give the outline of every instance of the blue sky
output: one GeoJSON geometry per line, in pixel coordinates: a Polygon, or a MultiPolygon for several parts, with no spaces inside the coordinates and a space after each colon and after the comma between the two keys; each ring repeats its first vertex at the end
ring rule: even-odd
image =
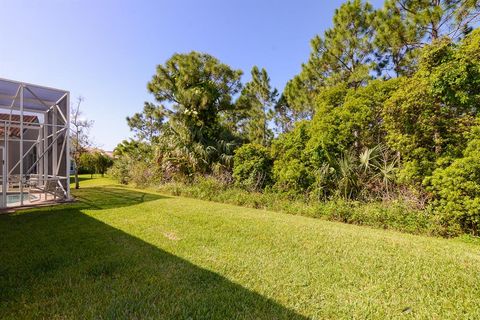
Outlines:
{"type": "MultiPolygon", "coordinates": [[[[73,99],[79,95],[86,97],[82,108],[86,117],[95,121],[91,134],[98,146],[111,151],[117,143],[131,135],[124,117],[141,110],[144,101],[153,99],[146,90],[146,84],[154,73],[156,65],[163,63],[175,52],[202,51],[213,55],[233,67],[245,71],[244,81],[248,80],[249,71],[253,65],[266,68],[272,80],[272,84],[281,91],[286,82],[300,70],[301,63],[307,60],[310,49],[308,40],[331,26],[333,11],[344,1],[318,0],[276,1],[246,0],[229,1],[213,0],[160,0],[156,1],[136,0],[0,0],[2,15],[0,22],[0,77],[70,90],[73,99]]],[[[378,7],[383,1],[370,1],[378,7]]]]}

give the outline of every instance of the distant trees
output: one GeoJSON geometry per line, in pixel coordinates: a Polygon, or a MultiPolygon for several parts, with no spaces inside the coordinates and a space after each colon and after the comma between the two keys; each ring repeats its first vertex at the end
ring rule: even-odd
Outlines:
{"type": "Polygon", "coordinates": [[[96,150],[88,150],[87,152],[82,154],[80,158],[79,165],[79,170],[85,173],[90,173],[91,175],[96,174],[101,174],[102,178],[107,171],[113,164],[113,159],[108,155],[100,151],[96,150]]]}
{"type": "Polygon", "coordinates": [[[109,168],[113,165],[113,159],[109,156],[101,152],[96,152],[95,155],[95,167],[96,173],[101,174],[102,178],[109,168]]]}
{"type": "Polygon", "coordinates": [[[85,152],[87,153],[83,153],[80,157],[80,160],[78,164],[78,171],[81,173],[89,173],[92,178],[95,171],[95,159],[93,154],[89,152],[85,152]]]}

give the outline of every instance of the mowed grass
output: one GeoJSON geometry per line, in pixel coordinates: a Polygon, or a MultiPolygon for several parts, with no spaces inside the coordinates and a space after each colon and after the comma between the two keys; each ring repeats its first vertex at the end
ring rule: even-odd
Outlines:
{"type": "Polygon", "coordinates": [[[79,201],[72,204],[26,211],[0,216],[0,319],[311,319],[384,319],[388,318],[463,319],[480,319],[480,244],[460,241],[416,236],[271,212],[184,198],[172,197],[115,185],[107,179],[82,180],[82,189],[74,192],[79,201]]]}

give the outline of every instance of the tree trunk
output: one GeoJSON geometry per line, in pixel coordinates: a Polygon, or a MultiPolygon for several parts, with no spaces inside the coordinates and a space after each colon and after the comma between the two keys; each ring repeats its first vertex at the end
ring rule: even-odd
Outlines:
{"type": "Polygon", "coordinates": [[[75,170],[75,189],[79,189],[80,185],[79,187],[79,184],[78,170],[76,167],[75,170]]]}

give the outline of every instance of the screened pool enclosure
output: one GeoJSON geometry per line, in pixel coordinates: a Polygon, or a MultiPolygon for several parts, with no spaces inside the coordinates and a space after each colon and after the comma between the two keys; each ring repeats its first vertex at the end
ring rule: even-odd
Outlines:
{"type": "Polygon", "coordinates": [[[1,179],[0,208],[40,204],[51,201],[68,200],[70,196],[69,183],[70,160],[69,153],[69,92],[52,88],[4,79],[0,79],[0,147],[1,179]]]}

